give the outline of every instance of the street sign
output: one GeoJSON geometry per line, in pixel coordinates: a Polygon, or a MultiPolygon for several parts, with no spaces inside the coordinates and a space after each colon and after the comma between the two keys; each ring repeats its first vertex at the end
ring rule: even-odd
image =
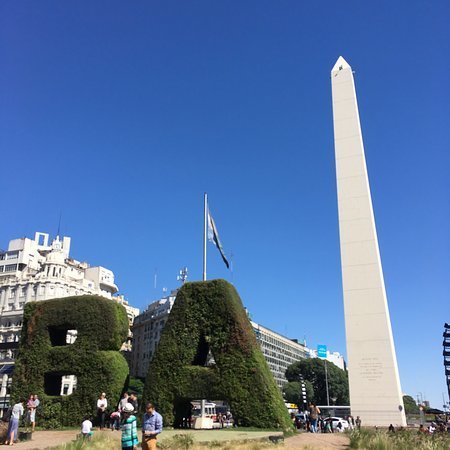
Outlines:
{"type": "Polygon", "coordinates": [[[317,356],[320,358],[327,358],[327,346],[325,345],[319,345],[321,344],[317,345],[317,356]]]}

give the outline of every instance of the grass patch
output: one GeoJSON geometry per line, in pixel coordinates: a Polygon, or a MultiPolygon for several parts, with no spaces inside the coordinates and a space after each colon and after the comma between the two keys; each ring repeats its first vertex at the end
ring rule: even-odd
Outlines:
{"type": "Polygon", "coordinates": [[[56,447],[49,447],[48,450],[79,450],[83,449],[90,450],[121,450],[121,442],[103,433],[94,434],[91,440],[78,439],[72,442],[63,444],[56,447]]]}
{"type": "Polygon", "coordinates": [[[386,431],[378,431],[366,429],[356,430],[349,433],[350,443],[349,447],[352,449],[377,450],[450,450],[450,436],[446,433],[437,433],[429,435],[412,430],[405,430],[394,433],[390,433],[386,431]]]}
{"type": "MultiPolygon", "coordinates": [[[[266,439],[233,441],[221,441],[215,440],[208,442],[196,442],[192,434],[184,433],[177,434],[170,438],[162,441],[158,441],[157,448],[161,450],[239,450],[282,449],[283,445],[275,445],[266,439]]],[[[100,433],[94,436],[90,441],[80,439],[72,442],[60,445],[56,447],[50,447],[46,450],[121,450],[121,444],[119,440],[115,439],[107,434],[100,433]]]]}

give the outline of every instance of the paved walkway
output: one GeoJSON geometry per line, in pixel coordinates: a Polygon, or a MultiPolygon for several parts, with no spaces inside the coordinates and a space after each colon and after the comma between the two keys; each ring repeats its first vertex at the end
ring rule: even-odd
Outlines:
{"type": "MultiPolygon", "coordinates": [[[[23,450],[44,449],[56,446],[64,443],[69,442],[75,439],[78,431],[72,430],[67,431],[35,431],[33,434],[33,440],[29,441],[16,443],[12,448],[23,450]]],[[[9,448],[8,446],[4,446],[3,449],[9,448]]]]}
{"type": "MultiPolygon", "coordinates": [[[[259,439],[275,435],[282,435],[282,432],[246,431],[237,429],[229,430],[184,430],[178,429],[176,430],[165,430],[158,440],[163,441],[172,437],[177,434],[192,434],[196,442],[221,441],[228,441],[254,439],[259,439]]],[[[37,431],[33,433],[33,439],[30,441],[17,443],[13,447],[19,450],[41,450],[55,447],[62,444],[75,440],[76,436],[79,432],[78,430],[68,430],[66,431],[37,431]]],[[[95,433],[104,433],[120,441],[121,432],[106,430],[104,431],[95,431],[95,433]]]]}
{"type": "Polygon", "coordinates": [[[327,450],[341,450],[348,449],[349,443],[349,439],[344,433],[317,433],[317,434],[305,432],[284,440],[284,447],[287,449],[300,449],[304,447],[327,450]]]}
{"type": "MultiPolygon", "coordinates": [[[[177,434],[192,434],[196,442],[219,441],[225,442],[230,441],[254,439],[259,439],[276,435],[282,435],[282,432],[250,431],[240,431],[239,429],[227,430],[164,430],[160,438],[160,442],[172,437],[177,434]]],[[[304,447],[327,450],[343,450],[348,448],[349,441],[347,436],[338,433],[332,434],[323,434],[302,433],[284,440],[284,448],[289,449],[300,449],[304,447]]],[[[12,447],[18,450],[42,450],[56,447],[57,446],[75,440],[78,430],[68,430],[64,431],[36,431],[33,435],[33,441],[21,442],[12,447]]],[[[117,440],[120,440],[121,432],[106,430],[102,432],[96,430],[96,433],[105,433],[117,440]]]]}

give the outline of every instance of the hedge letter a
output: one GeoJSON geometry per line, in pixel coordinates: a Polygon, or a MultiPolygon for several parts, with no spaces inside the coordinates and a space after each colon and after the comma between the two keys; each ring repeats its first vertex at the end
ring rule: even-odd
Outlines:
{"type": "Polygon", "coordinates": [[[196,399],[223,400],[227,402],[235,419],[240,425],[286,429],[291,427],[287,411],[280,393],[257,342],[256,337],[238,294],[232,285],[223,280],[214,280],[205,282],[186,283],[179,291],[170,315],[161,337],[157,351],[150,365],[144,392],[145,400],[154,403],[168,425],[181,426],[184,417],[188,416],[190,408],[190,401],[196,399]]]}

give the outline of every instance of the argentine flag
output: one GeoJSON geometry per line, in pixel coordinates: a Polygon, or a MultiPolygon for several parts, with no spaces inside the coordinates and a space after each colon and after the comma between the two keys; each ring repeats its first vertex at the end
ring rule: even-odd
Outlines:
{"type": "Polygon", "coordinates": [[[207,223],[208,229],[207,233],[208,239],[211,242],[215,244],[215,245],[218,249],[224,262],[228,269],[229,269],[229,263],[225,255],[222,245],[220,241],[218,232],[214,221],[208,207],[207,216],[207,223]]]}

